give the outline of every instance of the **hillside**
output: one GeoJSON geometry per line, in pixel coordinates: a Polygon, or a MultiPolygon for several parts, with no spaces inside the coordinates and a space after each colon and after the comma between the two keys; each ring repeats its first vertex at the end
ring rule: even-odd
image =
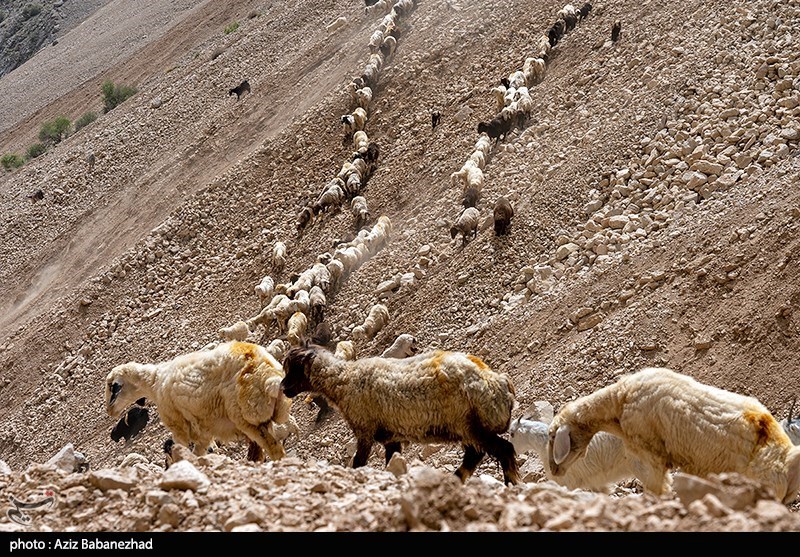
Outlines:
{"type": "MultiPolygon", "coordinates": [[[[151,423],[129,445],[108,436],[117,419],[105,415],[104,378],[118,363],[162,361],[217,341],[217,329],[259,313],[253,287],[268,273],[279,283],[307,268],[355,228],[349,210],[326,215],[298,236],[294,217],[334,177],[353,148],[343,143],[340,116],[352,108],[346,86],[368,61],[368,41],[383,15],[366,16],[360,0],[327,0],[318,3],[188,2],[163,17],[167,24],[123,58],[93,60],[90,78],[79,65],[44,98],[53,98],[32,117],[19,84],[49,67],[34,58],[0,79],[0,89],[16,115],[0,126],[2,153],[28,144],[40,121],[71,107],[80,115],[106,75],[137,86],[139,93],[16,172],[0,174],[0,394],[6,402],[0,429],[0,491],[17,495],[53,488],[61,501],[55,510],[39,513],[30,528],[92,530],[431,530],[798,531],[800,502],[787,507],[768,500],[741,478],[722,478],[704,498],[696,488],[656,499],[630,481],[607,496],[566,490],[545,481],[537,456],[519,455],[526,484],[505,488],[497,463],[487,458],[463,487],[452,476],[463,451],[444,445],[406,447],[408,474],[385,470],[382,450],[374,450],[367,468],[346,468],[355,450],[352,434],[338,414],[315,429],[314,408],[297,399],[292,408],[302,434],[287,441],[288,459],[256,465],[245,461],[246,445],[231,445],[193,462],[206,477],[172,491],[164,481],[162,443],[168,435],[150,403],[151,423]],[[69,442],[86,457],[91,471],[70,474],[43,464],[69,442]],[[278,239],[288,245],[288,265],[278,273],[271,266],[271,248],[278,239]],[[246,77],[253,89],[239,101],[227,91],[246,77]],[[349,23],[331,34],[325,26],[343,15],[349,23]],[[233,19],[241,24],[232,34],[221,31],[233,19]],[[38,188],[45,194],[40,202],[25,198],[38,188]]],[[[714,386],[758,398],[781,420],[800,391],[798,363],[800,179],[800,51],[797,42],[800,2],[638,1],[601,2],[552,50],[544,80],[529,89],[534,105],[529,125],[498,142],[485,166],[480,233],[465,246],[450,237],[449,225],[459,213],[462,191],[449,180],[475,148],[477,123],[497,114],[491,87],[521,66],[564,2],[422,0],[404,20],[397,50],[380,75],[365,130],[380,146],[380,161],[363,194],[373,216],[388,215],[394,228],[389,243],[353,273],[328,301],[327,317],[337,339],[346,339],[379,299],[390,309],[390,322],[372,341],[357,343],[359,356],[378,354],[402,332],[412,333],[423,347],[469,351],[514,380],[518,416],[535,400],[546,399],[557,407],[645,366],[667,366],[714,386]],[[488,219],[499,196],[509,197],[515,209],[510,236],[495,238],[488,219]],[[390,278],[400,287],[384,296],[375,289],[390,278]],[[619,41],[609,41],[613,21],[623,22],[619,41]],[[442,112],[441,125],[431,130],[430,109],[442,112]]],[[[58,42],[79,45],[79,26],[58,42]]],[[[23,529],[0,514],[0,530],[23,529]]],[[[266,344],[273,338],[258,331],[248,339],[266,344]]],[[[51,60],[69,74],[69,57],[51,60]]]]}

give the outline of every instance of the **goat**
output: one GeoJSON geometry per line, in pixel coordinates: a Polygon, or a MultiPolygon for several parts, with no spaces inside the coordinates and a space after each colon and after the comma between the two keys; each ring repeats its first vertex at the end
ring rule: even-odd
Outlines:
{"type": "Polygon", "coordinates": [[[513,208],[508,200],[504,197],[500,197],[496,202],[493,211],[494,228],[496,236],[502,236],[507,234],[514,212],[513,208]]]}
{"type": "Polygon", "coordinates": [[[233,88],[229,89],[229,96],[236,94],[238,101],[244,93],[251,93],[251,88],[249,83],[246,79],[237,86],[233,88]]]}

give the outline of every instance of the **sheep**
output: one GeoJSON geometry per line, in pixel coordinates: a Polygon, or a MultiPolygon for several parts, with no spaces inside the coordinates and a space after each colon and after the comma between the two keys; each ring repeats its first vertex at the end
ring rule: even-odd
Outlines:
{"type": "Polygon", "coordinates": [[[384,37],[384,38],[378,51],[384,56],[384,59],[388,60],[392,56],[396,50],[397,46],[397,39],[392,35],[388,35],[384,37]]]}
{"type": "Polygon", "coordinates": [[[551,48],[556,46],[562,37],[565,31],[565,23],[560,18],[552,25],[548,31],[548,37],[551,48]]]}
{"type": "Polygon", "coordinates": [[[441,113],[437,110],[433,110],[432,108],[431,113],[431,118],[432,130],[435,130],[439,123],[440,123],[441,117],[441,113]]]}
{"type": "Polygon", "coordinates": [[[375,304],[369,311],[367,317],[361,325],[355,327],[351,334],[354,340],[359,341],[372,340],[375,336],[389,321],[389,312],[387,307],[382,304],[375,304]]]}
{"type": "Polygon", "coordinates": [[[392,345],[385,349],[381,356],[384,358],[403,358],[410,357],[416,354],[419,351],[417,339],[412,335],[407,333],[403,333],[396,338],[392,345]]]}
{"type": "Polygon", "coordinates": [[[768,410],[756,399],[703,384],[690,377],[666,368],[645,368],[636,373],[624,376],[615,383],[564,405],[550,424],[548,444],[548,462],[554,477],[562,476],[586,453],[589,442],[599,430],[622,437],[627,453],[642,463],[638,476],[646,491],[661,496],[671,487],[670,469],[679,468],[685,473],[703,477],[710,474],[737,473],[761,483],[785,504],[792,503],[800,489],[800,447],[796,447],[768,410]]]}
{"type": "Polygon", "coordinates": [[[513,208],[508,200],[504,197],[500,197],[495,203],[493,211],[493,220],[495,235],[500,236],[506,235],[508,232],[514,212],[513,208]]]}
{"type": "Polygon", "coordinates": [[[477,231],[479,222],[479,211],[474,207],[467,207],[461,213],[454,224],[450,228],[451,239],[455,239],[459,232],[462,236],[462,245],[466,245],[470,238],[474,239],[477,235],[477,231]]]}
{"type": "Polygon", "coordinates": [[[569,489],[583,489],[608,494],[612,491],[613,485],[619,482],[636,476],[636,460],[627,455],[622,439],[614,435],[599,431],[590,442],[584,458],[578,460],[564,475],[554,476],[548,467],[547,448],[549,429],[548,423],[521,418],[512,422],[509,429],[510,439],[517,454],[533,451],[539,457],[547,478],[569,489]]]}
{"type": "Polygon", "coordinates": [[[312,206],[315,213],[327,212],[332,207],[338,207],[344,199],[345,196],[343,187],[344,183],[342,179],[337,177],[328,184],[312,206]]]}
{"type": "Polygon", "coordinates": [[[287,254],[287,249],[285,243],[281,241],[277,241],[273,246],[272,257],[272,262],[273,268],[277,271],[281,271],[285,267],[287,254]]]}
{"type": "Polygon", "coordinates": [[[612,26],[611,37],[612,42],[616,43],[619,38],[619,37],[621,30],[621,22],[620,20],[616,20],[613,24],[612,26]]]}
{"type": "Polygon", "coordinates": [[[523,67],[523,72],[529,84],[534,84],[540,82],[544,76],[546,68],[546,63],[542,58],[534,57],[530,57],[525,60],[523,67]]]}
{"type": "Polygon", "coordinates": [[[353,112],[352,115],[355,121],[355,131],[363,130],[366,124],[367,118],[367,113],[365,109],[361,107],[357,107],[353,112]]]}
{"type": "Polygon", "coordinates": [[[482,170],[485,166],[486,162],[486,155],[483,150],[476,149],[469,157],[469,161],[470,160],[474,162],[478,168],[482,170]]]}
{"type": "Polygon", "coordinates": [[[326,26],[326,32],[333,33],[345,27],[348,22],[346,17],[341,16],[326,26]]]}
{"type": "Polygon", "coordinates": [[[250,85],[247,79],[244,79],[238,86],[229,89],[229,96],[236,94],[238,101],[240,97],[246,93],[250,93],[251,89],[250,85]]]}
{"type": "Polygon", "coordinates": [[[308,325],[308,318],[303,312],[297,311],[289,318],[288,323],[286,337],[287,340],[291,346],[297,346],[305,336],[308,325]]]}
{"type": "Polygon", "coordinates": [[[401,450],[403,443],[459,442],[464,448],[463,462],[455,473],[463,483],[471,476],[487,452],[501,463],[505,484],[518,484],[519,474],[512,443],[499,436],[508,430],[515,399],[513,383],[507,375],[495,372],[476,356],[461,352],[432,351],[409,358],[399,359],[375,357],[350,361],[342,360],[321,347],[311,345],[290,350],[284,361],[285,376],[281,383],[282,393],[292,398],[305,391],[321,393],[339,410],[356,438],[357,448],[351,465],[355,468],[366,465],[373,445],[377,441],[384,446],[386,463],[401,450]]]}
{"type": "Polygon", "coordinates": [[[35,191],[25,196],[30,199],[31,199],[34,204],[38,201],[42,200],[44,197],[44,192],[40,189],[36,189],[35,191]]]}
{"type": "Polygon", "coordinates": [[[585,2],[581,7],[579,10],[580,18],[581,21],[587,18],[592,8],[592,4],[588,2],[585,2]]]}
{"type": "Polygon", "coordinates": [[[310,305],[309,312],[309,316],[314,323],[320,323],[323,321],[325,312],[327,308],[327,299],[323,290],[320,286],[314,285],[309,292],[310,305]]]}
{"type": "Polygon", "coordinates": [[[380,71],[377,67],[372,64],[367,64],[364,69],[360,78],[364,85],[373,88],[377,86],[380,71]]]}
{"type": "Polygon", "coordinates": [[[370,103],[371,103],[373,96],[371,87],[364,87],[357,90],[356,93],[356,98],[357,106],[367,110],[370,103]]]}
{"type": "Polygon", "coordinates": [[[366,200],[363,196],[355,196],[351,202],[351,210],[356,220],[355,224],[357,229],[362,229],[369,221],[371,219],[366,200]]]}
{"type": "Polygon", "coordinates": [[[491,92],[496,100],[496,106],[498,111],[502,109],[506,105],[505,101],[505,97],[507,92],[507,88],[503,85],[492,87],[491,92]]]}
{"type": "Polygon", "coordinates": [[[536,56],[545,60],[549,58],[551,47],[550,41],[548,36],[542,35],[536,45],[536,48],[534,52],[536,56]]]}
{"type": "Polygon", "coordinates": [[[274,292],[274,280],[268,275],[263,277],[259,284],[255,286],[255,292],[258,297],[262,307],[263,307],[267,299],[271,299],[274,292]]]}
{"type": "Polygon", "coordinates": [[[342,277],[344,273],[344,267],[343,263],[339,260],[334,259],[326,264],[326,266],[330,274],[331,280],[330,289],[334,290],[338,289],[339,284],[342,277]]]}
{"type": "Polygon", "coordinates": [[[788,417],[781,421],[780,424],[794,445],[800,445],[800,416],[793,418],[794,408],[797,399],[795,398],[790,408],[788,417]]]}
{"type": "Polygon", "coordinates": [[[362,149],[366,151],[369,141],[368,136],[364,130],[359,130],[354,132],[353,139],[353,147],[355,151],[360,152],[362,149]]]}
{"type": "Polygon", "coordinates": [[[333,336],[333,332],[329,322],[322,321],[317,324],[309,342],[314,344],[327,347],[331,344],[333,336]]]}
{"type": "Polygon", "coordinates": [[[503,115],[494,118],[487,122],[485,121],[479,122],[477,130],[479,134],[485,133],[497,143],[509,133],[513,128],[516,122],[514,118],[503,115]]]}
{"type": "Polygon", "coordinates": [[[527,83],[525,75],[522,71],[518,70],[510,74],[508,79],[510,86],[510,88],[517,89],[521,87],[526,87],[527,83]]]}
{"type": "Polygon", "coordinates": [[[390,9],[392,4],[392,0],[365,0],[366,7],[365,8],[365,13],[368,15],[390,9]]]}
{"type": "Polygon", "coordinates": [[[383,41],[384,37],[384,33],[380,29],[376,29],[372,34],[368,42],[369,50],[374,53],[378,51],[383,41]]]}
{"type": "Polygon", "coordinates": [[[247,324],[243,321],[238,321],[231,326],[221,328],[217,331],[221,339],[228,341],[245,341],[250,332],[247,324]]]}
{"type": "Polygon", "coordinates": [[[481,133],[475,145],[475,150],[483,153],[485,158],[490,155],[492,146],[491,142],[491,138],[485,133],[481,133]]]}
{"type": "Polygon", "coordinates": [[[462,207],[467,208],[472,207],[477,208],[478,203],[481,197],[481,190],[477,188],[473,187],[465,187],[464,194],[462,200],[462,207]]]}
{"type": "Polygon", "coordinates": [[[451,184],[456,185],[460,182],[463,184],[464,188],[471,187],[481,190],[484,184],[484,176],[482,171],[476,162],[472,159],[468,159],[459,171],[453,172],[451,175],[451,184]]]}
{"type": "Polygon", "coordinates": [[[143,430],[149,421],[149,413],[148,409],[137,406],[135,406],[127,411],[123,417],[121,417],[111,432],[111,437],[114,442],[118,442],[124,438],[127,444],[143,430]]]}
{"type": "Polygon", "coordinates": [[[195,455],[205,454],[212,440],[226,442],[246,438],[257,443],[275,461],[285,456],[285,448],[275,437],[275,424],[297,425],[290,413],[291,400],[284,395],[279,386],[284,374],[281,365],[262,347],[255,344],[233,341],[221,344],[212,350],[192,352],[154,364],[130,362],[115,366],[107,375],[105,385],[106,412],[111,416],[117,416],[133,401],[143,396],[156,404],[163,424],[171,433],[176,443],[189,447],[193,444],[195,455]]]}
{"type": "Polygon", "coordinates": [[[340,359],[349,361],[356,360],[357,354],[355,346],[352,341],[339,341],[336,345],[334,353],[335,356],[340,359]]]}
{"type": "Polygon", "coordinates": [[[279,339],[273,339],[270,343],[266,348],[267,352],[269,352],[277,361],[281,362],[283,359],[290,346],[285,340],[279,339]]]}

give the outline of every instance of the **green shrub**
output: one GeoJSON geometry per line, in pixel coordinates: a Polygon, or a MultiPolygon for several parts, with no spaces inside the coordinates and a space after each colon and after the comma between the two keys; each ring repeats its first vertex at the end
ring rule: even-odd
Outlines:
{"type": "Polygon", "coordinates": [[[71,126],[71,121],[63,115],[53,120],[45,122],[41,128],[38,136],[40,141],[47,145],[53,145],[58,143],[67,137],[71,126]]]}
{"type": "Polygon", "coordinates": [[[122,85],[115,85],[111,80],[107,80],[102,85],[102,91],[104,103],[104,113],[107,113],[136,93],[138,91],[133,87],[122,85]]]}
{"type": "Polygon", "coordinates": [[[98,115],[94,112],[86,112],[80,117],[76,121],[74,126],[76,132],[97,119],[98,115]]]}
{"type": "Polygon", "coordinates": [[[25,162],[23,158],[17,154],[9,153],[10,154],[3,155],[0,159],[0,164],[8,171],[21,167],[25,162]]]}
{"type": "Polygon", "coordinates": [[[41,143],[35,143],[28,148],[27,153],[28,159],[33,159],[43,154],[47,149],[45,145],[41,143]]]}
{"type": "Polygon", "coordinates": [[[225,26],[224,32],[226,35],[236,31],[239,27],[239,23],[238,21],[234,21],[226,27],[225,26]]]}
{"type": "Polygon", "coordinates": [[[24,21],[39,14],[42,10],[42,6],[39,4],[29,4],[25,6],[22,12],[22,17],[24,21]]]}

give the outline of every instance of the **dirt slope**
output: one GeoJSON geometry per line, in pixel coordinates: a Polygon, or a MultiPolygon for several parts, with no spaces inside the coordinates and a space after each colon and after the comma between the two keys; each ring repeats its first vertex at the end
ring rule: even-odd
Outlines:
{"type": "MultiPolygon", "coordinates": [[[[329,302],[328,319],[341,340],[366,316],[381,281],[403,276],[402,286],[386,299],[391,323],[358,353],[377,354],[401,332],[415,333],[423,347],[469,350],[513,378],[521,410],[539,398],[559,405],[647,365],[665,365],[719,387],[758,397],[780,419],[800,389],[797,361],[800,199],[798,47],[792,43],[800,8],[797,2],[597,2],[590,16],[560,42],[550,58],[545,79],[532,88],[533,121],[496,146],[484,172],[482,218],[501,194],[510,198],[516,211],[509,237],[497,238],[486,227],[464,248],[447,233],[462,198],[449,179],[473,150],[476,123],[496,113],[490,87],[520,66],[562,3],[420,1],[376,90],[366,131],[382,147],[379,168],[364,191],[372,213],[393,219],[393,240],[347,280],[329,302]],[[442,126],[431,131],[429,107],[442,111],[442,126]],[[620,42],[607,41],[615,19],[623,22],[620,42]]],[[[89,529],[458,530],[798,530],[797,509],[753,496],[741,504],[741,478],[726,479],[702,500],[644,495],[635,481],[608,496],[566,491],[545,482],[537,456],[519,455],[527,484],[505,488],[497,464],[487,459],[464,487],[449,482],[462,452],[450,446],[407,447],[408,474],[385,472],[380,449],[363,470],[347,469],[353,438],[340,416],[314,429],[314,409],[297,400],[292,408],[303,432],[286,443],[292,459],[260,465],[244,463],[245,446],[229,446],[195,464],[206,476],[186,491],[171,489],[163,477],[161,443],[168,433],[156,420],[129,444],[113,444],[107,435],[115,421],[104,413],[103,378],[111,367],[125,361],[157,362],[216,341],[218,328],[259,312],[253,286],[267,273],[279,282],[308,267],[354,227],[349,211],[328,215],[297,237],[293,217],[336,173],[352,148],[343,145],[338,117],[350,108],[345,85],[365,65],[368,39],[381,18],[364,16],[360,3],[337,1],[268,7],[233,33],[189,46],[167,74],[152,66],[136,97],[1,182],[2,247],[0,258],[0,393],[9,403],[0,431],[0,457],[13,470],[0,485],[14,494],[51,486],[65,505],[36,517],[39,527],[89,529]],[[68,475],[38,464],[71,442],[97,472],[68,475]],[[270,266],[270,246],[278,239],[288,242],[290,263],[279,273],[270,266]],[[254,91],[239,102],[225,93],[246,76],[254,91]],[[324,27],[342,14],[350,23],[332,36],[324,27]],[[46,193],[38,204],[24,197],[38,186],[46,193]],[[248,497],[259,499],[258,509],[247,516],[248,497]],[[84,158],[96,154],[91,170],[84,158]]],[[[258,331],[250,340],[270,341],[258,331]]]]}

